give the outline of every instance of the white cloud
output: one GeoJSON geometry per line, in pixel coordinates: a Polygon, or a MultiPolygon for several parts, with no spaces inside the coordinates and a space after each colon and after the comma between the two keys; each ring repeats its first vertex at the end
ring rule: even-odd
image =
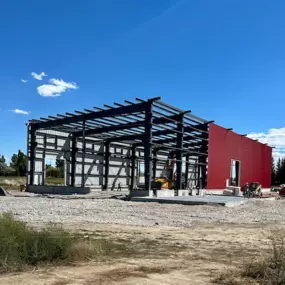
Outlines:
{"type": "Polygon", "coordinates": [[[285,127],[283,128],[278,128],[280,129],[272,128],[274,129],[269,129],[267,133],[252,133],[248,134],[248,137],[253,139],[257,139],[262,143],[266,143],[270,146],[275,147],[273,150],[272,154],[275,159],[285,157],[285,127]]]}
{"type": "Polygon", "coordinates": [[[19,109],[15,109],[13,110],[9,110],[12,112],[16,114],[27,115],[31,112],[29,112],[24,110],[19,109]]]}
{"type": "Polygon", "coordinates": [[[257,139],[261,142],[264,143],[268,143],[270,146],[278,148],[285,148],[285,126],[284,128],[274,129],[269,129],[267,133],[252,133],[248,134],[248,137],[255,139],[257,139]]]}
{"type": "Polygon", "coordinates": [[[71,82],[66,82],[61,79],[50,79],[50,81],[49,82],[57,86],[59,86],[63,87],[67,89],[76,89],[78,88],[76,84],[77,83],[71,82]]]}
{"type": "Polygon", "coordinates": [[[21,79],[22,84],[23,83],[27,83],[29,81],[27,80],[21,79]]]}
{"type": "Polygon", "coordinates": [[[273,159],[274,157],[275,162],[280,158],[285,158],[285,153],[284,152],[282,153],[283,152],[273,151],[272,153],[273,159]]]}
{"type": "Polygon", "coordinates": [[[33,78],[34,78],[41,81],[43,78],[43,77],[48,76],[43,72],[42,72],[39,74],[35,73],[37,72],[32,72],[31,74],[33,78]]]}
{"type": "Polygon", "coordinates": [[[71,89],[78,89],[78,87],[76,83],[72,82],[66,82],[61,79],[50,79],[49,82],[51,84],[45,84],[38,87],[37,90],[40,95],[44,97],[56,97],[61,96],[61,94],[71,89]]]}

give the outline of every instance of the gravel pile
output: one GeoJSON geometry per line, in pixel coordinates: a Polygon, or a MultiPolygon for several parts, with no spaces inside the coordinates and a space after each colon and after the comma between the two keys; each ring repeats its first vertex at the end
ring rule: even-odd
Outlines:
{"type": "Polygon", "coordinates": [[[129,202],[113,199],[67,199],[40,197],[37,196],[17,197],[6,196],[8,197],[0,197],[0,213],[4,213],[9,212],[14,214],[16,218],[34,225],[38,225],[50,223],[58,223],[68,225],[87,225],[91,223],[118,224],[144,226],[150,227],[153,226],[190,227],[198,223],[225,223],[244,224],[276,222],[281,222],[285,220],[285,200],[269,201],[251,201],[243,205],[233,208],[229,208],[221,206],[189,206],[165,204],[149,203],[129,202]]]}

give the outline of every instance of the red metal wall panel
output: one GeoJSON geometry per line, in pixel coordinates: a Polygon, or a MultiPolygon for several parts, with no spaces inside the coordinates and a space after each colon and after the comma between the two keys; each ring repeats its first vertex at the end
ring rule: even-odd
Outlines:
{"type": "Polygon", "coordinates": [[[211,124],[209,134],[208,174],[208,182],[207,180],[208,189],[225,189],[226,185],[226,180],[230,178],[231,159],[240,161],[240,185],[242,186],[247,182],[260,182],[263,188],[270,188],[271,184],[271,170],[272,148],[253,140],[235,133],[215,124],[211,124]]]}

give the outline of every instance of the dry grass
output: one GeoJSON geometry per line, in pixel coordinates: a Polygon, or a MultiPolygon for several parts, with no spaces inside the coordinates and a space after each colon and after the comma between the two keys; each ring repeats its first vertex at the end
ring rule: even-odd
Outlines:
{"type": "Polygon", "coordinates": [[[169,268],[161,266],[138,266],[140,267],[136,268],[137,271],[147,274],[165,274],[169,272],[174,269],[176,268],[169,268]]]}
{"type": "Polygon", "coordinates": [[[223,273],[214,280],[215,283],[225,285],[240,285],[251,284],[274,285],[285,285],[285,244],[283,238],[275,238],[271,238],[272,242],[272,246],[270,251],[266,254],[261,254],[252,259],[250,262],[248,262],[238,270],[225,273],[223,273]]]}
{"type": "Polygon", "coordinates": [[[218,277],[213,280],[213,284],[214,283],[222,285],[253,285],[257,283],[253,280],[248,278],[244,278],[239,275],[241,275],[240,272],[231,270],[230,270],[225,273],[220,274],[218,277]]]}
{"type": "Polygon", "coordinates": [[[129,267],[119,268],[108,270],[103,272],[99,274],[94,278],[89,280],[85,285],[102,284],[110,284],[111,282],[115,282],[120,284],[123,280],[134,277],[137,278],[149,278],[149,275],[154,274],[166,274],[170,272],[174,268],[169,268],[161,266],[140,266],[136,267],[130,266],[129,267]]]}
{"type": "MultiPolygon", "coordinates": [[[[7,190],[21,190],[21,185],[25,185],[26,183],[26,177],[10,176],[4,177],[6,176],[0,176],[0,186],[4,187],[7,190]]],[[[62,178],[47,177],[46,180],[46,184],[49,185],[61,185],[64,183],[64,179],[62,178]]]]}
{"type": "Polygon", "coordinates": [[[51,285],[68,285],[69,284],[69,280],[63,279],[59,280],[58,280],[51,285]]]}
{"type": "Polygon", "coordinates": [[[110,255],[110,251],[109,247],[113,247],[114,245],[113,243],[109,242],[102,242],[101,240],[83,241],[82,240],[72,244],[71,249],[72,254],[71,259],[74,261],[83,261],[92,259],[96,258],[97,259],[110,255]]]}

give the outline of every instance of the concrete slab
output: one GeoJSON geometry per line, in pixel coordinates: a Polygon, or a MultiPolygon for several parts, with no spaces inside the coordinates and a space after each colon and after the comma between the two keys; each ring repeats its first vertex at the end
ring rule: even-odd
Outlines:
{"type": "Polygon", "coordinates": [[[65,195],[82,194],[86,194],[90,193],[90,188],[88,187],[81,188],[81,187],[61,186],[50,186],[32,185],[28,185],[27,192],[29,192],[39,194],[50,194],[65,195]]]}
{"type": "Polygon", "coordinates": [[[142,202],[148,202],[165,203],[172,204],[193,205],[220,205],[228,207],[233,207],[238,206],[245,203],[249,201],[248,199],[244,199],[243,197],[218,196],[214,196],[210,195],[210,196],[201,197],[199,196],[195,196],[163,197],[135,197],[131,199],[131,201],[142,202]]]}

